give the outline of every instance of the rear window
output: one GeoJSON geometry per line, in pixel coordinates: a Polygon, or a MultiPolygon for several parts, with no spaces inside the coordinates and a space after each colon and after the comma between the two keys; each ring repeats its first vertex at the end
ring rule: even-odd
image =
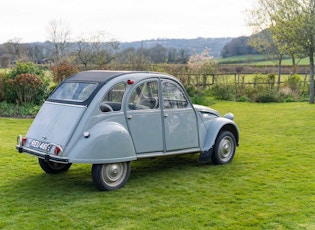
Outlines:
{"type": "Polygon", "coordinates": [[[87,100],[92,94],[95,90],[97,86],[97,83],[76,82],[64,82],[53,92],[49,99],[56,100],[66,101],[75,102],[83,102],[87,100]]]}

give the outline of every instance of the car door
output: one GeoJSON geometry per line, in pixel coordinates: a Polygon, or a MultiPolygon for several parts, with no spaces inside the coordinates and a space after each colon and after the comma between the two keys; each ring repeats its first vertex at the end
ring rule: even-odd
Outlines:
{"type": "Polygon", "coordinates": [[[166,80],[162,80],[162,93],[163,109],[163,113],[165,132],[165,139],[166,151],[172,151],[186,149],[195,148],[199,146],[199,138],[198,133],[197,118],[194,110],[192,106],[186,97],[181,87],[174,81],[166,80]]]}
{"type": "Polygon", "coordinates": [[[128,101],[126,112],[128,126],[134,143],[137,154],[145,153],[158,152],[164,152],[163,141],[162,118],[161,113],[161,109],[159,101],[158,94],[159,88],[158,79],[152,79],[150,80],[142,81],[141,83],[135,86],[130,95],[128,101]]]}

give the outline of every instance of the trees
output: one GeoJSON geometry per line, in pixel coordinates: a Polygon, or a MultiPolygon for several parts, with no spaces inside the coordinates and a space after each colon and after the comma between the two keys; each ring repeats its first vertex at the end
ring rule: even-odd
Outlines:
{"type": "Polygon", "coordinates": [[[308,0],[300,1],[302,0],[298,1],[297,2],[299,7],[298,16],[300,16],[301,17],[297,19],[301,22],[301,27],[298,28],[302,39],[300,40],[298,44],[300,44],[305,50],[309,57],[310,61],[310,103],[314,103],[314,61],[315,41],[315,37],[314,39],[315,33],[315,0],[308,0]]]}
{"type": "Polygon", "coordinates": [[[277,80],[278,87],[280,86],[281,70],[281,65],[283,57],[286,53],[281,49],[280,44],[277,43],[277,39],[274,38],[271,33],[269,29],[265,29],[259,33],[254,35],[249,38],[248,44],[249,44],[253,47],[259,52],[265,55],[278,66],[278,82],[277,80]]]}
{"type": "Polygon", "coordinates": [[[105,65],[109,63],[116,58],[116,52],[120,44],[115,40],[105,41],[105,35],[100,32],[92,35],[88,37],[82,35],[76,43],[75,47],[75,51],[77,58],[78,64],[83,64],[85,69],[88,69],[88,65],[92,64],[97,65],[101,68],[105,65]]]}
{"type": "MultiPolygon", "coordinates": [[[[215,65],[218,64],[214,61],[214,57],[210,55],[210,50],[209,48],[205,48],[203,52],[200,54],[195,54],[190,56],[188,63],[189,68],[196,74],[213,73],[215,65]]],[[[204,91],[206,87],[207,77],[208,76],[204,75],[202,77],[202,87],[204,91]]],[[[198,77],[197,80],[197,85],[201,84],[200,83],[198,77]]]]}
{"type": "Polygon", "coordinates": [[[236,38],[234,38],[227,44],[224,46],[220,54],[223,58],[231,57],[240,55],[257,54],[257,53],[256,49],[249,45],[248,46],[248,42],[249,38],[244,36],[236,38]]]}
{"type": "Polygon", "coordinates": [[[116,52],[118,48],[119,44],[116,40],[105,41],[104,33],[100,32],[86,36],[87,35],[82,35],[77,39],[71,38],[71,34],[69,26],[65,22],[61,20],[57,21],[55,20],[50,23],[48,30],[50,39],[48,43],[47,41],[46,47],[49,52],[50,57],[54,62],[55,65],[58,66],[68,62],[74,62],[83,65],[85,69],[91,68],[88,66],[96,65],[100,68],[104,68],[104,64],[105,65],[109,63],[116,58],[116,52]]]}
{"type": "MultiPolygon", "coordinates": [[[[276,51],[280,55],[279,58],[286,54],[291,56],[293,61],[293,65],[295,65],[295,58],[304,55],[310,57],[310,95],[309,102],[314,104],[314,60],[313,58],[315,46],[315,0],[258,0],[258,5],[253,10],[249,11],[250,15],[249,26],[253,27],[253,32],[257,32],[267,30],[270,34],[271,41],[276,48],[272,50],[276,51]]],[[[261,46],[261,43],[256,43],[257,46],[261,46]]],[[[281,61],[279,61],[279,65],[281,65],[281,61]]],[[[264,40],[265,43],[268,40],[264,40]]]]}
{"type": "Polygon", "coordinates": [[[71,33],[69,27],[64,21],[60,20],[59,21],[55,20],[50,23],[48,30],[50,38],[50,41],[52,45],[52,50],[51,50],[53,58],[56,63],[59,63],[63,61],[63,59],[67,59],[67,58],[71,43],[70,40],[70,35],[71,33]]]}
{"type": "Polygon", "coordinates": [[[11,59],[11,61],[17,62],[18,61],[27,61],[29,60],[28,55],[28,50],[26,45],[22,43],[22,39],[20,38],[15,38],[11,39],[7,42],[4,45],[8,54],[10,55],[11,59]]]}

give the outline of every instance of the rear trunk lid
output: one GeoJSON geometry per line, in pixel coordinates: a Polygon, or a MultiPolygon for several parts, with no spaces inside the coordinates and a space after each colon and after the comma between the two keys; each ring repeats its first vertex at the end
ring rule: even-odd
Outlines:
{"type": "Polygon", "coordinates": [[[85,106],[72,105],[59,103],[45,102],[38,113],[26,135],[28,142],[28,147],[38,149],[36,150],[45,151],[48,143],[53,143],[65,148],[71,137],[80,120],[86,109],[85,106]]]}

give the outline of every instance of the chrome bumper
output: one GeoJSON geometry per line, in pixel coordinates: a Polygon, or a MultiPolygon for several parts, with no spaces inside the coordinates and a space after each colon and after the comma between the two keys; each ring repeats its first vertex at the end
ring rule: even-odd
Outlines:
{"type": "Polygon", "coordinates": [[[58,146],[61,150],[61,147],[55,144],[51,143],[47,146],[46,151],[47,152],[43,152],[30,148],[28,148],[22,145],[22,137],[20,134],[17,138],[17,142],[16,149],[17,149],[19,153],[26,153],[30,154],[39,158],[41,158],[48,162],[49,161],[60,163],[64,163],[65,164],[69,163],[69,159],[65,157],[55,156],[57,155],[49,154],[48,151],[49,147],[54,146],[58,146]]]}

